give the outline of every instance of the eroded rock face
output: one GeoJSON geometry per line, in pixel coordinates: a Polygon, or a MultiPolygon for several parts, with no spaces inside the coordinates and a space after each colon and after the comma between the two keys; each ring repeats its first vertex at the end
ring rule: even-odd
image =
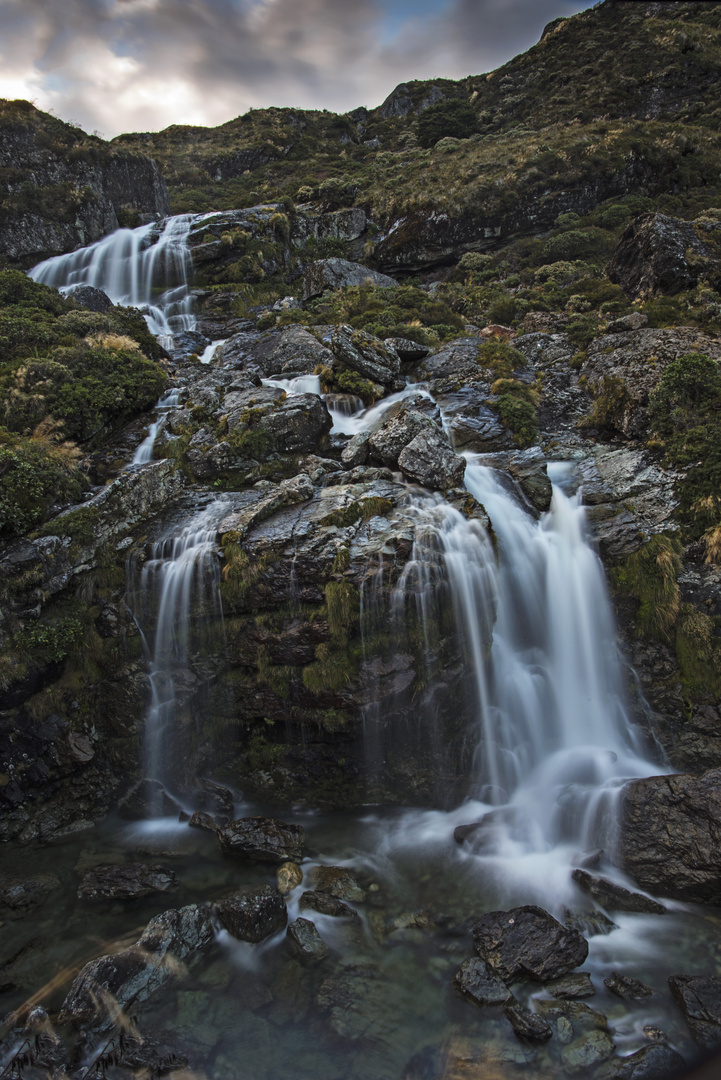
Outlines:
{"type": "Polygon", "coordinates": [[[367,283],[377,287],[396,287],[397,283],[394,279],[360,264],[339,258],[330,258],[312,263],[305,271],[303,286],[303,301],[308,300],[321,295],[324,291],[346,287],[363,285],[367,283]]]}
{"type": "Polygon", "coordinates": [[[623,234],[608,269],[609,280],[620,285],[631,298],[643,298],[657,294],[671,295],[694,287],[702,276],[714,283],[721,275],[718,253],[721,236],[721,222],[705,218],[693,223],[658,213],[650,213],[634,219],[623,234]]]}
{"type": "Polygon", "coordinates": [[[218,837],[221,850],[227,854],[264,862],[282,863],[290,860],[297,862],[301,860],[305,843],[305,835],[303,827],[277,820],[258,816],[240,819],[230,822],[218,831],[218,837]]]}
{"type": "Polygon", "coordinates": [[[269,885],[260,888],[248,889],[222,901],[215,905],[215,912],[221,926],[237,939],[255,943],[262,941],[285,927],[287,920],[286,904],[282,896],[269,885]]]}
{"type": "Polygon", "coordinates": [[[509,982],[521,976],[545,982],[570,972],[584,962],[588,954],[588,943],[578,932],[565,928],[547,912],[535,905],[508,910],[488,913],[475,922],[473,930],[474,945],[479,956],[489,964],[502,980],[509,982]]]}
{"type": "Polygon", "coordinates": [[[721,769],[713,769],[700,776],[685,775],[657,776],[629,782],[624,791],[620,831],[620,863],[643,888],[682,900],[718,905],[721,901],[721,769]]]}

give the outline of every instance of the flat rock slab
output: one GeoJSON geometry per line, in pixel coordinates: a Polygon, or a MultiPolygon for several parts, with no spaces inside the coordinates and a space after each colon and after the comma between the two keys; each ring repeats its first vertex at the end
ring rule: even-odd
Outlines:
{"type": "Polygon", "coordinates": [[[619,1061],[610,1061],[599,1073],[599,1080],[667,1080],[678,1075],[684,1066],[683,1058],[668,1045],[652,1045],[643,1048],[635,1053],[619,1061]]]}
{"type": "Polygon", "coordinates": [[[549,1023],[541,1016],[516,1003],[506,1007],[505,1014],[517,1036],[521,1039],[529,1041],[546,1042],[552,1038],[553,1031],[549,1023]]]}
{"type": "Polygon", "coordinates": [[[641,1000],[647,996],[651,996],[654,992],[652,988],[646,984],[632,977],[614,972],[608,977],[604,978],[604,984],[608,990],[624,1000],[641,1000]]]}
{"type": "Polygon", "coordinates": [[[286,933],[287,941],[292,953],[306,965],[315,965],[323,961],[329,954],[328,947],[321,937],[314,923],[310,920],[300,917],[288,926],[286,933]]]}
{"type": "Polygon", "coordinates": [[[282,863],[287,861],[300,862],[305,844],[305,833],[301,826],[286,823],[276,819],[255,816],[233,820],[219,830],[218,837],[221,849],[224,853],[261,861],[282,863]]]}
{"type": "Polygon", "coordinates": [[[515,1000],[512,993],[502,980],[484,960],[477,958],[471,958],[463,963],[453,979],[453,983],[457,990],[466,998],[481,1006],[499,1006],[504,1005],[515,1000]]]}
{"type": "Polygon", "coordinates": [[[654,914],[663,914],[667,911],[665,907],[653,899],[631,891],[604,878],[591,874],[585,870],[577,869],[572,872],[572,879],[585,891],[589,893],[598,904],[611,911],[616,910],[654,914]]]}
{"type": "Polygon", "coordinates": [[[97,866],[85,874],[77,891],[78,899],[95,901],[112,899],[131,900],[168,891],[176,886],[175,874],[159,864],[131,863],[118,865],[103,865],[97,866]]]}
{"type": "Polygon", "coordinates": [[[269,885],[258,888],[250,888],[220,902],[215,907],[215,912],[221,926],[233,936],[240,940],[257,943],[278,932],[287,925],[287,911],[285,902],[282,896],[269,885]]]}
{"type": "Polygon", "coordinates": [[[713,976],[691,976],[677,975],[669,978],[668,982],[673,996],[683,1011],[694,1040],[707,1049],[713,1047],[721,1043],[721,977],[713,976]]]}
{"type": "Polygon", "coordinates": [[[524,976],[544,983],[566,974],[583,963],[588,956],[588,943],[580,933],[566,928],[542,908],[530,905],[509,910],[488,913],[475,922],[473,930],[474,945],[479,956],[488,962],[501,979],[508,982],[524,976]]]}

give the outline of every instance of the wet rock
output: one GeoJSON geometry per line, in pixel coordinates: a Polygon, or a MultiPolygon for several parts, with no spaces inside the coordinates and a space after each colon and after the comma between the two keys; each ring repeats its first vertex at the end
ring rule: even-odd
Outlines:
{"type": "MultiPolygon", "coordinates": [[[[383,386],[396,386],[400,373],[400,358],[393,348],[385,342],[362,330],[355,330],[346,325],[339,325],[331,337],[331,348],[335,357],[353,371],[383,386]]],[[[402,379],[398,386],[399,390],[403,384],[402,379]]]]}
{"type": "Polygon", "coordinates": [[[682,1009],[694,1040],[706,1049],[716,1046],[721,1042],[721,976],[691,976],[677,975],[669,978],[669,987],[674,998],[682,1009]]]}
{"type": "Polygon", "coordinates": [[[244,367],[253,368],[265,378],[276,376],[287,377],[303,374],[312,374],[319,365],[328,366],[332,363],[332,353],[308,330],[299,326],[291,326],[279,331],[269,332],[261,337],[259,341],[253,341],[248,349],[244,335],[239,335],[236,344],[232,338],[223,347],[223,358],[239,357],[244,367]]]}
{"type": "Polygon", "coordinates": [[[615,1046],[611,1037],[606,1031],[593,1031],[582,1036],[563,1048],[561,1052],[561,1057],[564,1068],[570,1074],[582,1073],[608,1059],[613,1053],[615,1046]]]}
{"type": "Polygon", "coordinates": [[[666,1080],[679,1074],[685,1064],[683,1058],[669,1046],[654,1045],[645,1047],[619,1061],[615,1060],[611,1061],[598,1072],[598,1080],[666,1080]]]}
{"type": "Polygon", "coordinates": [[[527,977],[545,982],[566,974],[584,962],[588,954],[588,942],[577,931],[567,929],[547,912],[536,906],[525,906],[506,911],[490,912],[476,921],[473,928],[474,945],[479,956],[487,961],[499,976],[508,982],[520,977],[527,977]]]}
{"type": "Polygon", "coordinates": [[[314,891],[305,891],[300,898],[299,905],[301,910],[313,910],[320,914],[342,918],[359,919],[358,913],[345,902],[325,893],[314,891]]]}
{"type": "Polygon", "coordinates": [[[519,485],[523,493],[537,511],[545,512],[550,508],[552,493],[552,486],[547,474],[546,460],[541,450],[535,446],[527,450],[512,454],[509,459],[508,466],[509,471],[519,485]]]}
{"type": "Polygon", "coordinates": [[[600,865],[605,853],[603,848],[595,848],[581,854],[576,861],[578,867],[585,870],[594,869],[600,865]]]}
{"type": "Polygon", "coordinates": [[[449,432],[455,448],[459,451],[471,451],[485,453],[507,450],[514,445],[513,433],[500,421],[497,413],[486,404],[489,391],[472,386],[462,386],[453,392],[442,394],[440,398],[449,432]]]}
{"type": "Polygon", "coordinates": [[[505,983],[484,960],[477,958],[471,958],[463,963],[453,978],[453,984],[462,995],[477,1004],[484,1006],[498,1006],[503,1005],[514,1000],[513,995],[505,983]]]}
{"type": "Polygon", "coordinates": [[[352,437],[343,449],[341,456],[341,460],[344,466],[349,469],[364,465],[368,459],[370,432],[366,431],[357,434],[352,437]]]}
{"type": "Polygon", "coordinates": [[[218,831],[218,836],[221,849],[224,853],[261,861],[282,863],[288,861],[299,862],[302,858],[305,841],[305,834],[302,827],[275,819],[257,816],[232,820],[218,831]]]}
{"type": "Polygon", "coordinates": [[[344,867],[326,866],[317,866],[314,871],[314,881],[315,891],[326,894],[337,899],[356,903],[366,901],[366,891],[362,889],[353,873],[344,867]]]}
{"type": "Polygon", "coordinates": [[[216,833],[220,831],[220,826],[212,816],[202,811],[195,811],[190,817],[188,823],[190,827],[196,828],[216,833]]]}
{"type": "Polygon", "coordinates": [[[397,1005],[397,988],[382,978],[380,971],[373,963],[342,963],[338,970],[320,985],[315,1000],[320,1010],[327,1014],[330,1025],[337,1034],[352,1041],[376,1032],[387,1023],[388,1015],[397,1005]]]}
{"type": "Polygon", "coordinates": [[[421,432],[404,447],[398,458],[398,464],[406,477],[434,490],[443,490],[458,486],[462,483],[467,461],[450,450],[444,437],[432,430],[426,430],[421,432]]]}
{"type": "Polygon", "coordinates": [[[371,433],[368,445],[373,457],[393,469],[398,467],[399,457],[405,447],[418,435],[425,431],[432,431],[438,434],[441,430],[427,414],[414,407],[414,398],[400,404],[397,409],[389,410],[381,427],[371,433]]]}
{"type": "Polygon", "coordinates": [[[428,347],[405,338],[385,338],[386,344],[396,351],[402,362],[410,362],[423,359],[430,354],[430,350],[428,347]]]}
{"type": "Polygon", "coordinates": [[[0,877],[0,903],[13,912],[23,915],[35,909],[44,903],[52,893],[61,888],[61,882],[54,873],[39,873],[26,878],[8,877],[4,876],[0,877]]]}
{"type": "Polygon", "coordinates": [[[324,291],[367,284],[384,288],[394,288],[398,283],[392,278],[360,264],[339,258],[331,258],[314,262],[306,268],[303,284],[303,300],[305,301],[321,295],[324,291]]]}
{"type": "Polygon", "coordinates": [[[284,453],[295,453],[315,450],[332,427],[332,419],[325,403],[315,394],[295,394],[288,397],[254,424],[252,430],[268,435],[275,450],[284,453]]]}
{"type": "Polygon", "coordinates": [[[608,990],[624,1000],[640,1000],[654,993],[653,989],[641,981],[626,975],[612,972],[611,976],[604,978],[604,984],[608,990]]]}
{"type": "Polygon", "coordinates": [[[592,874],[583,870],[577,869],[572,872],[572,878],[582,889],[590,894],[597,903],[608,910],[616,910],[647,913],[652,914],[663,914],[666,910],[661,904],[650,898],[631,891],[604,878],[592,874]]]}
{"type": "Polygon", "coordinates": [[[580,1001],[573,1001],[556,999],[536,1000],[535,1006],[538,1012],[560,1031],[564,1032],[567,1037],[561,1040],[569,1043],[574,1036],[589,1031],[608,1031],[608,1020],[603,1014],[580,1001]]]}
{"type": "Polygon", "coordinates": [[[287,911],[285,902],[282,896],[270,886],[266,885],[259,888],[249,888],[216,904],[215,912],[221,926],[237,939],[254,943],[260,942],[283,929],[287,922],[287,911]]]}
{"type": "Polygon", "coordinates": [[[619,853],[621,865],[642,887],[682,900],[717,905],[721,904],[721,769],[712,769],[701,776],[675,775],[652,777],[630,782],[624,789],[620,826],[619,853]]]}
{"type": "Polygon", "coordinates": [[[84,285],[72,291],[71,297],[74,302],[89,310],[100,313],[104,313],[114,306],[108,295],[101,289],[96,288],[89,285],[84,285]]]}
{"type": "Polygon", "coordinates": [[[507,1005],[504,1011],[516,1035],[523,1040],[542,1042],[546,1042],[552,1038],[553,1031],[549,1023],[540,1016],[519,1004],[507,1005]]]}
{"type": "Polygon", "coordinates": [[[281,895],[285,896],[303,882],[303,873],[301,867],[295,862],[289,861],[279,866],[276,872],[277,888],[281,895]]]}
{"type": "Polygon", "coordinates": [[[414,929],[427,930],[434,929],[436,925],[434,920],[430,913],[425,909],[420,909],[416,911],[402,913],[401,915],[389,920],[386,924],[386,929],[388,933],[400,930],[414,929]]]}
{"type": "Polygon", "coordinates": [[[595,995],[595,990],[589,974],[583,972],[566,975],[559,979],[546,983],[545,988],[552,996],[556,998],[569,1000],[589,997],[595,995]]]}
{"type": "Polygon", "coordinates": [[[102,1026],[112,1023],[118,1008],[125,1009],[133,1003],[145,1001],[157,991],[182,974],[184,967],[181,962],[209,944],[215,937],[208,909],[194,905],[179,909],[165,912],[150,921],[137,944],[110,956],[104,956],[86,965],[74,981],[62,1005],[60,1021],[75,1024],[89,1023],[102,1026]]]}
{"type": "Polygon", "coordinates": [[[616,924],[601,911],[572,911],[565,908],[563,921],[568,928],[576,930],[581,933],[587,938],[599,934],[607,935],[617,928],[616,924]]]}
{"type": "Polygon", "coordinates": [[[315,965],[326,959],[329,954],[329,949],[321,937],[314,923],[310,920],[300,917],[288,926],[286,933],[287,940],[293,954],[305,964],[310,965],[315,965]]]}
{"type": "Polygon", "coordinates": [[[306,474],[301,474],[274,486],[264,495],[245,508],[230,514],[219,523],[218,531],[221,536],[228,532],[235,532],[241,540],[259,524],[272,516],[280,509],[313,499],[315,492],[314,484],[306,474]]]}
{"type": "Polygon", "coordinates": [[[713,282],[718,279],[721,270],[715,248],[721,231],[721,222],[702,218],[698,221],[690,222],[658,213],[649,213],[635,218],[623,233],[608,268],[608,275],[611,281],[621,286],[628,296],[636,298],[653,296],[658,293],[671,295],[694,287],[703,275],[713,282]]]}
{"type": "Polygon", "coordinates": [[[176,886],[175,873],[158,864],[131,863],[120,865],[100,865],[85,873],[77,891],[78,898],[85,900],[106,900],[110,899],[129,900],[169,891],[176,886]]]}
{"type": "Polygon", "coordinates": [[[145,820],[162,816],[177,816],[181,808],[180,804],[170,795],[159,781],[145,778],[139,781],[131,787],[119,802],[117,808],[119,816],[126,820],[145,820]]]}

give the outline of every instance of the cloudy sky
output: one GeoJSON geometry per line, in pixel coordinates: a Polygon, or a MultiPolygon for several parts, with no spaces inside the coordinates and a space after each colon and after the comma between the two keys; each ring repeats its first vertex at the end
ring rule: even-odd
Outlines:
{"type": "Polygon", "coordinates": [[[41,108],[109,137],[125,131],[160,129],[174,123],[217,125],[252,108],[271,105],[329,109],[341,112],[362,104],[373,108],[400,82],[414,78],[457,77],[490,71],[537,41],[546,22],[590,7],[593,0],[0,0],[0,97],[27,98],[41,108]]]}

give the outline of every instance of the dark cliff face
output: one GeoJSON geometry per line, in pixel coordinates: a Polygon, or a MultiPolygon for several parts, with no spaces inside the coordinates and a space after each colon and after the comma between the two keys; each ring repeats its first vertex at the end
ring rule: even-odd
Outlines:
{"type": "Polygon", "coordinates": [[[169,203],[165,184],[154,161],[140,154],[113,149],[100,139],[39,111],[27,102],[0,102],[0,250],[10,264],[25,267],[52,255],[70,251],[93,242],[122,225],[134,226],[169,213],[169,203]]]}

